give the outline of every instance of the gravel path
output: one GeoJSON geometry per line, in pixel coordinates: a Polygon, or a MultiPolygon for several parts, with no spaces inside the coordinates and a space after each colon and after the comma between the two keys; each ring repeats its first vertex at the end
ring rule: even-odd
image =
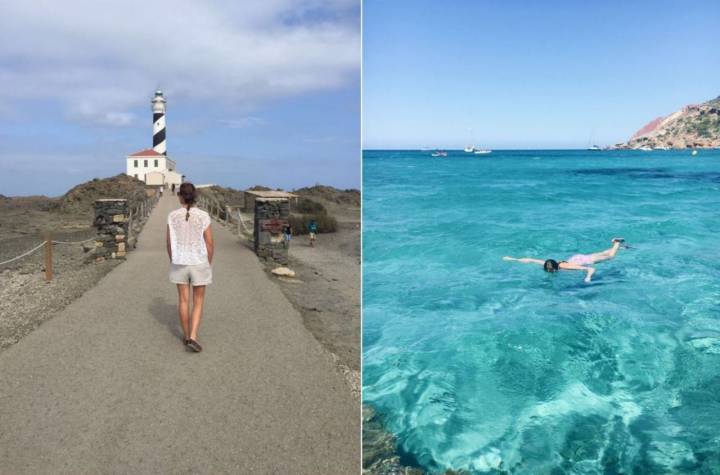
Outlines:
{"type": "Polygon", "coordinates": [[[200,355],[186,352],[179,338],[173,285],[167,282],[167,260],[164,247],[165,216],[178,202],[168,196],[156,207],[142,234],[137,250],[129,254],[128,260],[56,316],[0,354],[0,460],[6,473],[261,473],[354,474],[360,472],[359,402],[353,398],[332,359],[302,324],[301,318],[276,285],[270,282],[254,255],[224,228],[215,225],[217,248],[213,284],[208,290],[205,315],[199,338],[206,348],[200,355]]]}

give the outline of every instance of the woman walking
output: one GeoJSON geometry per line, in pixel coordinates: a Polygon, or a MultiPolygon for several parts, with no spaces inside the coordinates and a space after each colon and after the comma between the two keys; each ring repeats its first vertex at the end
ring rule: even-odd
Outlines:
{"type": "Polygon", "coordinates": [[[181,185],[177,194],[182,207],[169,213],[167,223],[167,251],[171,261],[169,277],[171,282],[177,284],[178,296],[178,313],[184,336],[184,344],[193,351],[199,352],[203,349],[196,339],[202,313],[206,286],[212,283],[212,274],[211,263],[213,258],[214,246],[211,228],[211,219],[208,213],[196,207],[197,191],[192,183],[186,182],[181,185]],[[192,311],[190,311],[190,286],[192,286],[192,311]]]}

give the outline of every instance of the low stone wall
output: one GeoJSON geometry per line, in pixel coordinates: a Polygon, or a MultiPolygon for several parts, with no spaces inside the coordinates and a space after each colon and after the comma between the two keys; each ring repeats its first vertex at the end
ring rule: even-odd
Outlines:
{"type": "Polygon", "coordinates": [[[282,265],[288,265],[288,250],[284,243],[283,236],[283,229],[288,225],[289,215],[289,203],[287,199],[279,198],[255,198],[254,203],[254,249],[259,258],[270,259],[282,265]]]}
{"type": "Polygon", "coordinates": [[[97,230],[97,236],[93,256],[95,261],[101,261],[107,259],[124,259],[127,251],[127,244],[129,213],[128,199],[100,199],[95,202],[95,214],[94,225],[97,230]]]}

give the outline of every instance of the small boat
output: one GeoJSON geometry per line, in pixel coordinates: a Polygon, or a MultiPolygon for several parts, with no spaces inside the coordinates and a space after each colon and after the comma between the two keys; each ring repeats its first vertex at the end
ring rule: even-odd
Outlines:
{"type": "Polygon", "coordinates": [[[474,149],[474,154],[488,154],[492,152],[492,150],[486,149],[474,149]]]}
{"type": "Polygon", "coordinates": [[[464,149],[464,152],[469,153],[473,153],[473,152],[475,149],[475,147],[471,145],[470,146],[466,146],[464,149]]]}
{"type": "Polygon", "coordinates": [[[434,157],[447,157],[447,152],[445,151],[438,150],[432,153],[433,158],[434,157]]]}
{"type": "Polygon", "coordinates": [[[650,146],[646,145],[640,146],[638,150],[645,151],[651,151],[653,150],[650,146]]]}
{"type": "Polygon", "coordinates": [[[653,150],[659,150],[663,151],[671,149],[668,146],[658,145],[654,147],[653,150]]]}
{"type": "Polygon", "coordinates": [[[695,149],[693,149],[691,153],[692,156],[696,156],[698,153],[699,152],[695,149]]]}
{"type": "Polygon", "coordinates": [[[587,150],[590,151],[600,151],[602,150],[599,146],[595,145],[591,145],[587,150]]]}

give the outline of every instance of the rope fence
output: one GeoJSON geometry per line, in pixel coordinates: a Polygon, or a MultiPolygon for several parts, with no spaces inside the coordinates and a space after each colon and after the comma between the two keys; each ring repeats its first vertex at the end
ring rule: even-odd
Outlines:
{"type": "MultiPolygon", "coordinates": [[[[83,240],[75,241],[52,240],[52,232],[46,232],[41,243],[17,256],[11,258],[0,262],[0,266],[6,265],[20,260],[31,255],[42,248],[44,248],[45,258],[45,279],[48,281],[52,280],[53,274],[53,260],[52,255],[53,245],[72,245],[83,244],[97,239],[96,235],[83,240]]],[[[128,234],[128,240],[133,230],[133,224],[143,220],[148,217],[150,213],[159,200],[159,196],[156,195],[140,201],[131,208],[129,213],[128,234]]]]}
{"type": "Polygon", "coordinates": [[[0,265],[4,265],[18,260],[31,254],[42,247],[46,245],[46,241],[42,241],[39,245],[28,251],[18,256],[8,260],[1,262],[0,261],[0,265]]]}
{"type": "Polygon", "coordinates": [[[251,229],[246,225],[242,217],[241,211],[238,209],[237,215],[239,224],[242,226],[246,233],[253,235],[254,233],[254,225],[251,229]]]}
{"type": "Polygon", "coordinates": [[[91,241],[96,239],[96,237],[94,236],[90,238],[85,240],[79,241],[72,241],[70,242],[66,241],[62,241],[52,240],[53,244],[80,244],[91,241]]]}
{"type": "Polygon", "coordinates": [[[231,225],[237,222],[237,232],[239,236],[244,233],[250,237],[254,235],[254,226],[248,226],[242,216],[241,210],[242,206],[228,205],[224,205],[214,198],[201,194],[198,200],[198,206],[207,211],[209,215],[225,225],[231,225]],[[234,214],[233,210],[237,211],[234,214]]]}

